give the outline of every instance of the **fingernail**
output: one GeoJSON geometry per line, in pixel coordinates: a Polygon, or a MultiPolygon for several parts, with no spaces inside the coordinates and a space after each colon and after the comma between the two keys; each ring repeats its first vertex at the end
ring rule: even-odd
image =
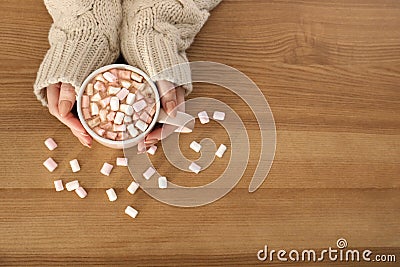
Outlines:
{"type": "Polygon", "coordinates": [[[158,139],[148,139],[150,140],[145,140],[145,143],[146,145],[152,143],[150,144],[154,143],[157,143],[158,141],[158,139]]]}
{"type": "Polygon", "coordinates": [[[176,116],[176,112],[175,108],[176,106],[176,102],[172,100],[168,102],[165,105],[165,107],[168,113],[171,117],[175,117],[176,116]]]}
{"type": "Polygon", "coordinates": [[[60,116],[62,117],[70,111],[72,107],[72,103],[71,102],[66,100],[62,100],[59,105],[59,108],[58,106],[60,116]]]}
{"type": "Polygon", "coordinates": [[[81,135],[85,137],[89,137],[89,135],[84,132],[80,132],[81,135]]]}

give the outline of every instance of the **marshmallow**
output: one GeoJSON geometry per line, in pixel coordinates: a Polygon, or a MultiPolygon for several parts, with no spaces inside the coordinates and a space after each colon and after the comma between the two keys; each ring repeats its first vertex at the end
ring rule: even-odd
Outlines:
{"type": "Polygon", "coordinates": [[[101,128],[105,130],[111,130],[113,126],[113,125],[112,123],[108,121],[107,123],[104,123],[100,125],[100,129],[101,128]]]}
{"type": "Polygon", "coordinates": [[[142,112],[139,118],[141,118],[139,119],[149,124],[151,123],[152,119],[152,117],[145,111],[143,112],[142,112]]]}
{"type": "Polygon", "coordinates": [[[74,159],[70,161],[70,165],[72,170],[73,173],[74,171],[74,173],[79,171],[80,170],[80,166],[77,159],[74,159]]]}
{"type": "Polygon", "coordinates": [[[123,158],[117,157],[116,161],[116,165],[119,166],[128,166],[128,160],[127,158],[123,158]]]}
{"type": "Polygon", "coordinates": [[[214,111],[213,118],[215,120],[223,121],[225,118],[225,114],[224,112],[214,111]]]}
{"type": "Polygon", "coordinates": [[[126,115],[131,116],[134,112],[134,111],[131,105],[123,104],[121,104],[120,107],[120,111],[124,112],[126,115]]]}
{"type": "Polygon", "coordinates": [[[58,165],[52,158],[48,158],[43,164],[48,170],[49,172],[53,172],[57,167],[58,165]]]}
{"type": "MultiPolygon", "coordinates": [[[[142,99],[139,101],[134,103],[132,106],[135,111],[135,112],[139,112],[144,109],[147,105],[146,101],[142,99]]],[[[139,94],[136,94],[136,98],[138,99],[139,94]]]]}
{"type": "Polygon", "coordinates": [[[94,116],[98,115],[99,113],[99,108],[97,104],[95,103],[91,103],[90,105],[91,111],[91,115],[94,116]]]}
{"type": "Polygon", "coordinates": [[[79,184],[78,180],[76,180],[66,183],[66,187],[67,191],[72,191],[77,189],[78,187],[79,189],[79,184]]]}
{"type": "Polygon", "coordinates": [[[139,120],[135,123],[135,127],[142,131],[143,132],[145,132],[148,126],[146,123],[141,120],[139,120]]]}
{"type": "Polygon", "coordinates": [[[99,101],[99,104],[102,106],[100,107],[106,108],[110,103],[110,101],[111,97],[107,97],[99,101]]]}
{"type": "Polygon", "coordinates": [[[149,167],[143,174],[143,177],[147,180],[149,180],[151,177],[152,176],[154,175],[156,171],[155,170],[153,167],[149,167]]]}
{"type": "Polygon", "coordinates": [[[126,206],[128,207],[125,210],[125,214],[129,215],[130,217],[135,218],[137,215],[138,213],[139,212],[130,206],[126,206]]]}
{"type": "Polygon", "coordinates": [[[116,139],[118,135],[117,133],[111,131],[107,131],[106,134],[106,138],[110,139],[111,140],[116,140],[116,139]]]}
{"type": "Polygon", "coordinates": [[[141,91],[145,88],[145,84],[144,83],[140,83],[135,81],[132,82],[133,88],[134,86],[137,90],[141,91]]]}
{"type": "Polygon", "coordinates": [[[113,121],[115,117],[116,113],[112,111],[113,112],[108,113],[107,118],[108,121],[113,121]]]}
{"type": "Polygon", "coordinates": [[[131,75],[131,79],[139,83],[142,83],[143,81],[143,77],[136,73],[132,72],[131,75]]]}
{"type": "Polygon", "coordinates": [[[131,76],[131,71],[127,70],[118,70],[118,77],[121,77],[119,78],[129,80],[131,76]]]}
{"type": "Polygon", "coordinates": [[[99,111],[99,115],[101,122],[106,122],[107,120],[108,111],[106,109],[102,109],[99,111]]]}
{"type": "Polygon", "coordinates": [[[90,83],[87,85],[86,92],[88,96],[92,96],[93,94],[93,85],[94,84],[90,83]]]}
{"type": "Polygon", "coordinates": [[[87,196],[87,193],[84,188],[80,187],[79,186],[76,190],[75,188],[75,191],[78,196],[83,199],[84,198],[87,196]]]}
{"type": "Polygon", "coordinates": [[[115,95],[120,99],[118,100],[122,100],[126,98],[125,97],[129,94],[129,90],[125,88],[123,88],[115,95]]]}
{"type": "Polygon", "coordinates": [[[120,106],[119,98],[117,97],[111,97],[110,102],[110,107],[112,111],[118,111],[120,106]]]}
{"type": "Polygon", "coordinates": [[[51,151],[53,151],[56,147],[57,149],[57,143],[51,138],[47,138],[44,143],[47,148],[51,151]]]}
{"type": "Polygon", "coordinates": [[[135,128],[133,124],[129,124],[127,127],[127,129],[132,138],[136,137],[139,133],[136,128],[135,128]]]}
{"type": "Polygon", "coordinates": [[[198,117],[201,123],[201,124],[205,124],[209,122],[209,118],[207,112],[205,111],[200,112],[198,113],[198,117]]]}
{"type": "Polygon", "coordinates": [[[139,119],[140,115],[139,113],[134,113],[132,117],[133,121],[135,121],[135,122],[139,119]]]}
{"type": "Polygon", "coordinates": [[[131,82],[130,82],[126,80],[121,80],[120,82],[123,87],[126,88],[130,88],[131,86],[131,82]]]}
{"type": "Polygon", "coordinates": [[[94,129],[93,127],[93,130],[97,135],[102,136],[105,134],[106,130],[103,129],[99,127],[95,127],[94,129]]]}
{"type": "Polygon", "coordinates": [[[223,144],[221,144],[215,154],[217,157],[222,158],[223,155],[227,149],[227,147],[223,144]]]}
{"type": "Polygon", "coordinates": [[[148,105],[145,110],[146,110],[147,113],[151,116],[153,116],[155,114],[156,110],[156,108],[154,104],[152,105],[148,105]]]}
{"type": "Polygon", "coordinates": [[[90,100],[88,95],[82,95],[82,102],[81,104],[82,108],[88,108],[89,106],[90,100]]]}
{"type": "Polygon", "coordinates": [[[167,184],[168,184],[166,177],[162,176],[158,178],[158,184],[160,189],[164,189],[167,188],[167,184]]]}
{"type": "Polygon", "coordinates": [[[138,91],[136,93],[136,101],[138,101],[144,99],[144,95],[140,93],[142,92],[138,91]]]}
{"type": "Polygon", "coordinates": [[[101,81],[96,81],[94,85],[94,89],[98,91],[105,92],[106,90],[105,84],[101,81]]]}
{"type": "Polygon", "coordinates": [[[55,180],[54,183],[55,189],[57,192],[62,191],[64,190],[64,186],[63,185],[62,180],[55,180]]]}
{"type": "Polygon", "coordinates": [[[109,176],[113,168],[113,165],[110,164],[106,162],[103,165],[103,166],[100,172],[104,175],[109,176]]]}
{"type": "Polygon", "coordinates": [[[128,123],[132,122],[132,117],[130,116],[125,116],[124,119],[124,123],[128,123]]]}
{"type": "Polygon", "coordinates": [[[192,141],[190,145],[190,148],[196,152],[199,152],[200,151],[202,146],[198,143],[196,141],[192,141]]]}
{"type": "Polygon", "coordinates": [[[137,190],[139,188],[139,184],[135,182],[133,182],[128,186],[127,190],[130,194],[134,194],[137,190]]]}
{"type": "Polygon", "coordinates": [[[99,74],[95,77],[96,82],[97,81],[100,81],[104,83],[106,82],[106,81],[101,73],[99,74]]]}
{"type": "Polygon", "coordinates": [[[197,174],[200,172],[201,168],[200,166],[193,162],[192,162],[189,167],[189,169],[193,172],[197,174]]]}
{"type": "Polygon", "coordinates": [[[122,89],[119,87],[109,86],[108,89],[108,94],[111,95],[115,95],[122,89]]]}
{"type": "Polygon", "coordinates": [[[117,124],[122,124],[124,117],[124,113],[120,112],[117,112],[114,119],[114,123],[117,124]]]}
{"type": "Polygon", "coordinates": [[[150,155],[154,155],[157,149],[157,146],[154,145],[150,147],[147,151],[147,153],[152,154],[150,155]]]}
{"type": "Polygon", "coordinates": [[[91,117],[91,115],[89,109],[85,108],[81,110],[83,111],[82,112],[85,120],[92,118],[91,117]]]}
{"type": "Polygon", "coordinates": [[[117,200],[117,196],[115,190],[113,188],[109,188],[111,189],[106,190],[106,193],[109,199],[109,201],[113,202],[113,201],[117,200]]]}
{"type": "Polygon", "coordinates": [[[90,100],[93,102],[97,102],[97,101],[101,100],[101,95],[98,93],[96,93],[96,94],[92,96],[90,100]]]}
{"type": "Polygon", "coordinates": [[[109,72],[105,72],[104,74],[103,72],[103,76],[108,82],[112,83],[117,82],[117,77],[113,75],[113,74],[109,72]]]}
{"type": "Polygon", "coordinates": [[[134,103],[136,96],[135,94],[131,93],[129,93],[126,98],[126,104],[131,105],[134,103]]]}
{"type": "Polygon", "coordinates": [[[87,122],[87,123],[89,126],[89,127],[93,128],[99,125],[100,123],[101,122],[99,117],[95,117],[95,118],[87,122]]]}
{"type": "Polygon", "coordinates": [[[124,124],[119,125],[115,124],[113,126],[113,131],[118,132],[125,132],[126,130],[126,125],[124,124]]]}

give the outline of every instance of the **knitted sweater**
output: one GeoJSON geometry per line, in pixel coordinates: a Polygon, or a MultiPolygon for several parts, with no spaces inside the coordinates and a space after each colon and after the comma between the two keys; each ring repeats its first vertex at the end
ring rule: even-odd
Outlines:
{"type": "MultiPolygon", "coordinates": [[[[188,80],[191,71],[187,67],[171,68],[175,65],[188,62],[185,51],[191,44],[195,36],[207,20],[210,10],[216,6],[222,0],[67,0],[62,1],[54,0],[45,0],[45,4],[53,20],[49,35],[50,48],[47,52],[40,66],[34,86],[34,92],[43,105],[47,105],[46,89],[48,85],[60,82],[73,84],[77,92],[83,81],[91,72],[100,67],[112,63],[118,58],[120,47],[125,58],[129,64],[140,68],[146,72],[155,80],[168,80],[177,84],[188,80]],[[172,69],[166,72],[161,72],[168,68],[172,69]]],[[[190,92],[191,84],[184,87],[190,92]]]]}

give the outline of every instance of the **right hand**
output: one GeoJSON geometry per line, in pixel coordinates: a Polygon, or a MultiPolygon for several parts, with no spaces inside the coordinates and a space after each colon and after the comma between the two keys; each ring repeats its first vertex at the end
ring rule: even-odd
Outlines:
{"type": "Polygon", "coordinates": [[[64,124],[71,129],[72,133],[76,136],[83,145],[91,148],[92,142],[92,138],[88,134],[78,119],[71,112],[71,110],[74,105],[75,101],[75,90],[71,84],[63,83],[58,83],[47,86],[47,96],[49,112],[64,124]]]}

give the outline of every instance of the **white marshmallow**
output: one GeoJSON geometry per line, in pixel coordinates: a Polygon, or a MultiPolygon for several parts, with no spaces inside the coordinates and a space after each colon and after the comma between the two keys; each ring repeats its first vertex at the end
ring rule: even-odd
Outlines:
{"type": "Polygon", "coordinates": [[[130,194],[134,194],[137,190],[139,188],[139,184],[133,181],[129,186],[127,189],[127,190],[130,194]]]}
{"type": "Polygon", "coordinates": [[[78,187],[79,189],[79,184],[78,180],[76,180],[66,183],[66,187],[67,191],[73,191],[77,189],[78,187]]]}
{"type": "Polygon", "coordinates": [[[143,174],[143,177],[147,180],[149,180],[155,173],[156,172],[154,168],[153,167],[149,167],[143,174]]]}
{"type": "Polygon", "coordinates": [[[139,212],[130,206],[126,206],[128,207],[125,210],[125,214],[129,215],[130,217],[135,218],[137,215],[138,213],[139,212]]]}
{"type": "Polygon", "coordinates": [[[58,165],[52,158],[48,158],[43,164],[48,170],[49,172],[53,172],[57,167],[58,165]]]}
{"type": "Polygon", "coordinates": [[[81,198],[83,199],[84,198],[87,196],[87,193],[83,187],[77,187],[79,188],[75,189],[76,194],[81,198]]]}
{"type": "Polygon", "coordinates": [[[62,180],[55,180],[54,183],[55,189],[57,192],[62,191],[64,190],[64,186],[63,185],[62,180]]]}
{"type": "Polygon", "coordinates": [[[135,112],[139,112],[144,109],[147,105],[146,101],[143,99],[142,99],[139,101],[134,103],[132,106],[135,111],[135,112]]]}
{"type": "Polygon", "coordinates": [[[56,147],[57,149],[57,145],[56,142],[51,138],[47,138],[49,139],[46,139],[44,143],[49,150],[51,151],[55,149],[56,147]]]}
{"type": "Polygon", "coordinates": [[[205,124],[209,122],[209,117],[206,111],[203,111],[198,113],[198,117],[201,123],[201,124],[205,124]]]}
{"type": "Polygon", "coordinates": [[[136,96],[135,94],[131,93],[129,93],[126,98],[126,104],[131,105],[134,103],[136,96]]]}
{"type": "Polygon", "coordinates": [[[113,124],[113,131],[116,132],[125,132],[126,130],[126,125],[124,124],[119,125],[115,124],[113,124]]]}
{"type": "Polygon", "coordinates": [[[116,165],[119,166],[128,166],[128,160],[127,158],[123,158],[117,157],[116,161],[116,165]]]}
{"type": "Polygon", "coordinates": [[[113,75],[113,74],[109,72],[105,72],[104,74],[103,72],[103,76],[108,82],[113,83],[117,81],[117,77],[113,75]]]}
{"type": "Polygon", "coordinates": [[[74,159],[70,161],[70,165],[72,170],[72,172],[75,172],[73,173],[80,171],[80,167],[79,163],[77,159],[74,159]]]}
{"type": "Polygon", "coordinates": [[[135,125],[135,127],[142,131],[142,132],[146,131],[146,130],[148,126],[148,124],[147,124],[141,120],[138,120],[135,125]]]}
{"type": "Polygon", "coordinates": [[[200,151],[202,146],[198,143],[196,141],[192,141],[190,145],[190,148],[196,152],[199,152],[200,151]]]}
{"type": "Polygon", "coordinates": [[[97,102],[97,101],[101,100],[101,95],[98,93],[97,93],[91,97],[91,101],[93,102],[97,102]]]}
{"type": "Polygon", "coordinates": [[[97,104],[95,103],[91,103],[90,105],[91,111],[91,115],[94,116],[99,114],[99,108],[97,104]]]}
{"type": "Polygon", "coordinates": [[[130,105],[125,104],[121,104],[120,107],[120,111],[124,112],[126,115],[131,116],[134,112],[133,107],[130,105]]]}
{"type": "Polygon", "coordinates": [[[227,147],[223,144],[221,144],[215,154],[217,157],[222,158],[223,155],[227,149],[227,147]]]}
{"type": "Polygon", "coordinates": [[[164,189],[167,188],[168,183],[166,177],[162,176],[158,178],[158,184],[160,189],[164,189]]]}
{"type": "Polygon", "coordinates": [[[142,83],[143,79],[143,77],[136,73],[132,72],[131,75],[131,79],[139,83],[142,83]]]}
{"type": "Polygon", "coordinates": [[[127,129],[132,138],[136,137],[139,133],[137,129],[135,128],[133,124],[129,124],[127,127],[127,129]]]}
{"type": "Polygon", "coordinates": [[[225,114],[224,112],[214,111],[213,118],[215,120],[223,121],[225,118],[225,114]]]}
{"type": "Polygon", "coordinates": [[[124,123],[128,123],[132,122],[132,117],[130,116],[124,116],[124,123]]]}
{"type": "Polygon", "coordinates": [[[147,153],[152,154],[150,155],[154,155],[157,149],[157,146],[154,145],[150,147],[147,151],[147,153]]]}
{"type": "Polygon", "coordinates": [[[120,112],[117,112],[114,119],[114,123],[117,124],[122,124],[124,117],[125,116],[124,113],[120,112]]]}
{"type": "Polygon", "coordinates": [[[121,89],[121,87],[119,87],[109,86],[108,89],[108,94],[110,95],[114,95],[118,94],[118,93],[121,89]]]}
{"type": "Polygon", "coordinates": [[[113,165],[112,165],[108,163],[106,161],[103,165],[101,170],[99,171],[104,175],[109,176],[113,168],[113,165]]]}
{"type": "Polygon", "coordinates": [[[118,111],[120,106],[119,98],[115,96],[116,97],[111,97],[110,102],[110,107],[112,111],[118,111]]]}
{"type": "Polygon", "coordinates": [[[189,169],[193,172],[197,174],[200,172],[201,168],[200,166],[193,162],[192,162],[189,167],[189,169]]]}
{"type": "Polygon", "coordinates": [[[106,109],[102,109],[99,111],[99,115],[101,122],[106,122],[107,120],[108,111],[106,109]]]}
{"type": "Polygon", "coordinates": [[[123,87],[125,88],[129,88],[131,85],[131,83],[130,82],[125,80],[121,80],[120,82],[123,87]]]}
{"type": "Polygon", "coordinates": [[[106,190],[106,193],[109,199],[109,201],[113,202],[113,201],[117,200],[117,196],[115,190],[113,188],[109,188],[111,189],[106,190]]]}

